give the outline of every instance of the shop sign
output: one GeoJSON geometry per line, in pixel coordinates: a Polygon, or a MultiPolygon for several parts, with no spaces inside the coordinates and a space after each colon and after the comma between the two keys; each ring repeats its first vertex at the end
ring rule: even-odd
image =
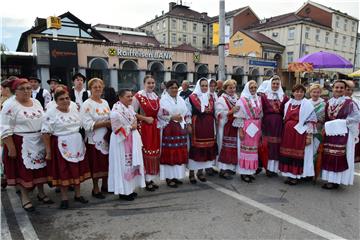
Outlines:
{"type": "Polygon", "coordinates": [[[49,41],[50,62],[51,66],[58,67],[65,67],[69,68],[78,67],[77,46],[78,45],[74,42],[49,41]]]}
{"type": "Polygon", "coordinates": [[[156,59],[163,60],[171,60],[172,58],[172,53],[167,51],[146,50],[135,49],[129,48],[120,48],[116,49],[114,48],[110,48],[107,53],[111,56],[127,57],[138,58],[156,59]]]}
{"type": "Polygon", "coordinates": [[[249,65],[263,66],[272,67],[277,67],[277,63],[272,61],[268,61],[254,60],[249,60],[249,65]]]}
{"type": "Polygon", "coordinates": [[[51,16],[47,18],[47,28],[50,29],[61,29],[61,19],[59,17],[53,16],[51,16]]]}

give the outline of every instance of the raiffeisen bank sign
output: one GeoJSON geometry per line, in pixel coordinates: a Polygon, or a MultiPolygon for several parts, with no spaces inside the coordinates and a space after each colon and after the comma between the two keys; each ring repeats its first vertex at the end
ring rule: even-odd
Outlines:
{"type": "Polygon", "coordinates": [[[164,60],[171,60],[172,58],[172,53],[167,51],[147,50],[142,50],[130,48],[120,48],[114,49],[116,48],[110,48],[108,52],[109,55],[112,56],[126,57],[139,58],[153,59],[164,60]]]}

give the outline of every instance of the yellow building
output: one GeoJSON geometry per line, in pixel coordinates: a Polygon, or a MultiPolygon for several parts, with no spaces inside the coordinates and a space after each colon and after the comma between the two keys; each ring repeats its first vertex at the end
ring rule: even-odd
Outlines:
{"type": "Polygon", "coordinates": [[[230,55],[245,56],[260,58],[272,60],[277,60],[277,55],[281,55],[285,47],[273,40],[262,34],[257,32],[253,32],[245,30],[239,30],[231,36],[229,46],[229,51],[230,55]]]}

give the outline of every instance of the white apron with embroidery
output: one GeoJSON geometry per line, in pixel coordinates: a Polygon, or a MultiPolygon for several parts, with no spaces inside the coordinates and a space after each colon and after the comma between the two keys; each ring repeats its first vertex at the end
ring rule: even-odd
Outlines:
{"type": "Polygon", "coordinates": [[[46,166],[45,155],[45,146],[43,142],[41,137],[41,133],[37,133],[23,134],[18,134],[23,137],[22,149],[21,152],[24,166],[28,169],[38,169],[42,168],[46,166]]]}
{"type": "Polygon", "coordinates": [[[73,163],[77,163],[83,160],[85,155],[86,149],[84,142],[80,133],[74,133],[68,135],[62,136],[58,136],[58,148],[63,158],[68,161],[73,163]]]}
{"type": "Polygon", "coordinates": [[[108,130],[107,128],[99,128],[94,130],[92,135],[92,139],[95,144],[94,144],[96,149],[100,151],[101,153],[105,155],[109,154],[109,144],[104,138],[108,130]]]}

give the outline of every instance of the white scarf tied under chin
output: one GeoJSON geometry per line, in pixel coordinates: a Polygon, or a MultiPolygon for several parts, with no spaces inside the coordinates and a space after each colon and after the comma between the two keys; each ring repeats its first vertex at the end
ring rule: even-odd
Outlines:
{"type": "Polygon", "coordinates": [[[209,105],[209,95],[208,91],[204,93],[201,90],[200,82],[203,81],[207,82],[207,79],[203,78],[204,79],[199,79],[196,84],[196,86],[193,92],[193,94],[196,94],[200,101],[201,105],[201,112],[203,112],[205,111],[205,107],[209,105]]]}
{"type": "Polygon", "coordinates": [[[280,82],[279,89],[275,91],[272,90],[272,83],[273,79],[272,77],[269,81],[268,85],[267,83],[267,88],[265,89],[265,93],[268,99],[278,99],[282,102],[283,101],[284,93],[283,88],[282,90],[281,80],[278,81],[280,82]]]}
{"type": "Polygon", "coordinates": [[[294,127],[297,131],[299,134],[303,134],[307,129],[307,127],[305,124],[306,120],[308,120],[311,115],[314,111],[314,107],[310,101],[308,99],[304,98],[301,100],[296,100],[292,98],[285,104],[284,118],[284,120],[289,106],[291,103],[293,106],[300,105],[299,117],[299,121],[297,125],[294,126],[294,127]]]}
{"type": "Polygon", "coordinates": [[[244,97],[250,100],[253,107],[261,105],[260,104],[259,98],[256,93],[253,96],[251,93],[249,88],[250,84],[250,82],[247,82],[241,94],[241,97],[244,97]]]}

